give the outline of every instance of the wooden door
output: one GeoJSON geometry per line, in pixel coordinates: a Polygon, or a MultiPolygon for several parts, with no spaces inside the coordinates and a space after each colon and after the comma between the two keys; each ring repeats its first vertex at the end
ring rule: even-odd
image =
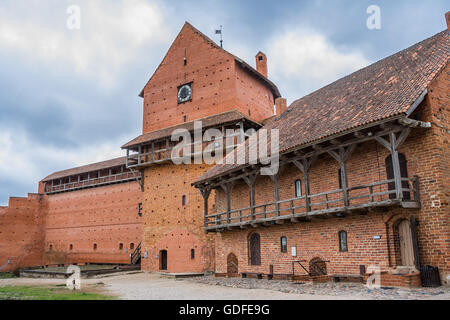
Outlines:
{"type": "Polygon", "coordinates": [[[161,252],[160,250],[160,270],[164,271],[167,270],[167,252],[166,250],[162,250],[161,252]]]}
{"type": "Polygon", "coordinates": [[[253,266],[257,266],[261,265],[261,261],[260,242],[260,235],[257,233],[253,233],[250,237],[249,241],[250,253],[250,264],[253,266]]]}
{"type": "Polygon", "coordinates": [[[238,260],[236,256],[232,253],[231,252],[228,256],[227,261],[227,273],[230,274],[238,274],[238,260]]]}
{"type": "Polygon", "coordinates": [[[399,228],[399,233],[400,249],[402,265],[405,266],[414,266],[414,252],[410,222],[407,220],[403,220],[399,225],[398,230],[399,228]]]}

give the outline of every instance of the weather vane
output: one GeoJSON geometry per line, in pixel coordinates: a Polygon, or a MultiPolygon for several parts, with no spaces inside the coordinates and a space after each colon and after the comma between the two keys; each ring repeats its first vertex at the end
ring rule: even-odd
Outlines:
{"type": "Polygon", "coordinates": [[[218,34],[220,34],[220,45],[222,49],[223,47],[223,37],[222,33],[223,27],[221,24],[220,29],[216,29],[215,32],[216,36],[218,34]]]}

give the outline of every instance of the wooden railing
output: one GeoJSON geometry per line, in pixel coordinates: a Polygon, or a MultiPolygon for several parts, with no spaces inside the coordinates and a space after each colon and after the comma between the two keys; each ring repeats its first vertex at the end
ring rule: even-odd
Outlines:
{"type": "Polygon", "coordinates": [[[132,254],[130,254],[130,263],[131,265],[135,265],[139,263],[141,259],[141,251],[142,243],[139,243],[139,244],[132,254]]]}
{"type": "Polygon", "coordinates": [[[152,143],[146,146],[140,146],[138,151],[135,153],[130,153],[131,150],[127,150],[127,159],[126,164],[128,168],[136,168],[153,164],[163,163],[169,161],[182,160],[186,157],[193,157],[204,154],[203,152],[207,146],[213,143],[219,143],[218,148],[222,149],[224,156],[231,151],[233,151],[240,143],[231,143],[227,146],[226,142],[230,139],[234,139],[242,134],[240,133],[235,133],[222,137],[218,137],[216,142],[212,142],[208,141],[194,142],[185,145],[184,147],[190,149],[188,155],[183,155],[183,150],[179,150],[179,154],[176,158],[172,156],[173,151],[178,143],[175,144],[171,141],[167,139],[166,142],[152,143]],[[161,144],[166,146],[159,148],[161,144]],[[197,147],[201,151],[196,152],[197,147]]]}
{"type": "Polygon", "coordinates": [[[88,188],[97,187],[105,185],[119,183],[133,180],[140,179],[140,173],[128,172],[127,172],[95,178],[91,178],[86,180],[72,182],[56,185],[47,185],[45,188],[45,193],[48,194],[58,193],[71,191],[88,188]]]}
{"type": "Polygon", "coordinates": [[[345,190],[342,189],[304,196],[236,209],[226,212],[211,214],[205,216],[205,229],[208,231],[232,227],[257,224],[262,223],[275,223],[280,220],[299,219],[307,219],[313,217],[325,216],[361,209],[380,206],[399,205],[403,204],[407,207],[412,208],[416,208],[420,206],[418,176],[411,178],[402,178],[403,188],[402,186],[403,199],[398,199],[394,184],[394,179],[376,182],[369,184],[352,187],[345,190]],[[344,199],[348,199],[349,203],[346,207],[344,199]],[[343,193],[347,193],[345,197],[343,193]]]}

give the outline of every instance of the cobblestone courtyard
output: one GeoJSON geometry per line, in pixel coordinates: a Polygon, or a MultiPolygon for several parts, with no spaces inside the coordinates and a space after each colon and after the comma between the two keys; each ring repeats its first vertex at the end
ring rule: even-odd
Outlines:
{"type": "MultiPolygon", "coordinates": [[[[428,300],[433,299],[450,300],[450,291],[448,287],[411,289],[395,288],[386,288],[374,290],[367,289],[364,285],[351,283],[295,284],[285,281],[272,281],[251,279],[202,277],[179,280],[165,278],[159,275],[140,272],[90,279],[82,279],[82,287],[87,288],[92,287],[106,294],[126,300],[316,300],[340,300],[344,299],[361,300],[428,300]]],[[[57,279],[12,278],[14,279],[0,279],[0,286],[56,286],[65,284],[65,280],[57,279]]]]}

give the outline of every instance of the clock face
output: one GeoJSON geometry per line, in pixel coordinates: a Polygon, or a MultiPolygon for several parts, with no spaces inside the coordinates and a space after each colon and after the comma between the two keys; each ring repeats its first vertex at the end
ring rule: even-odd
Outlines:
{"type": "Polygon", "coordinates": [[[180,86],[178,89],[178,103],[180,104],[192,100],[192,84],[187,84],[180,86]]]}

